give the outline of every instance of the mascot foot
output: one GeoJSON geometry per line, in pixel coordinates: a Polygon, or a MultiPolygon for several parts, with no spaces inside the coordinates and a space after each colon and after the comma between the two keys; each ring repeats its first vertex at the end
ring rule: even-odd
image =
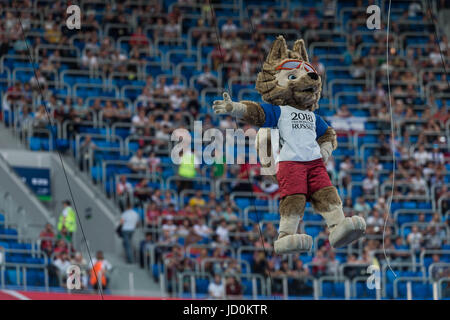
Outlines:
{"type": "Polygon", "coordinates": [[[338,224],[330,231],[329,240],[332,247],[337,248],[345,246],[360,238],[365,234],[366,226],[364,219],[358,216],[351,217],[347,217],[338,224]]]}
{"type": "Polygon", "coordinates": [[[287,235],[279,239],[274,242],[274,247],[275,253],[280,254],[298,253],[303,252],[307,252],[311,250],[312,246],[312,237],[308,235],[304,234],[295,234],[293,235],[287,235]]]}

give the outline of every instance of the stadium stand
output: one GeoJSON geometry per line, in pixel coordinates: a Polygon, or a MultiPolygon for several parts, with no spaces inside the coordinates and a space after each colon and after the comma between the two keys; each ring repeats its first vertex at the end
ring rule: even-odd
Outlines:
{"type": "MultiPolygon", "coordinates": [[[[27,2],[30,6],[17,9],[18,0],[1,2],[0,63],[1,119],[30,150],[59,151],[73,156],[84,173],[122,208],[130,199],[140,216],[146,236],[135,250],[140,255],[140,263],[166,294],[179,297],[202,298],[210,296],[215,274],[222,278],[222,297],[268,298],[279,296],[288,299],[376,299],[378,294],[384,299],[426,299],[450,297],[450,148],[450,90],[444,64],[450,65],[450,44],[443,32],[444,16],[448,21],[450,5],[447,1],[434,1],[429,9],[426,1],[394,1],[391,9],[389,43],[389,70],[386,58],[386,14],[380,30],[368,30],[366,26],[366,7],[375,2],[387,13],[388,1],[336,0],[274,1],[210,1],[217,19],[203,1],[183,0],[78,1],[83,13],[82,30],[70,30],[65,27],[66,12],[62,1],[40,0],[27,2]],[[171,161],[171,134],[178,128],[193,130],[194,121],[202,120],[203,130],[214,127],[224,131],[237,125],[231,117],[219,118],[212,113],[211,105],[226,89],[235,100],[250,99],[261,101],[253,83],[271,42],[280,33],[291,43],[298,38],[305,38],[313,64],[323,78],[323,94],[318,112],[338,131],[339,147],[327,164],[327,169],[343,200],[346,214],[364,216],[368,225],[366,237],[345,248],[333,250],[328,243],[326,226],[308,204],[300,229],[315,238],[312,253],[282,257],[272,254],[271,242],[277,235],[278,196],[259,175],[259,165],[200,165],[191,177],[179,176],[179,167],[171,161]],[[366,285],[370,265],[380,266],[381,291],[371,290],[366,285]],[[18,19],[19,14],[31,48],[34,63],[29,62],[18,19]],[[57,126],[49,124],[46,112],[50,113],[57,126]],[[37,77],[45,95],[39,95],[37,77]],[[261,226],[264,240],[260,236],[257,223],[261,226]],[[441,38],[434,39],[437,27],[441,38]],[[431,16],[439,18],[436,27],[431,16]]],[[[42,240],[16,241],[17,231],[6,224],[0,214],[0,252],[3,256],[2,285],[59,286],[48,274],[55,256],[52,248],[48,256],[43,253],[42,240]]]]}

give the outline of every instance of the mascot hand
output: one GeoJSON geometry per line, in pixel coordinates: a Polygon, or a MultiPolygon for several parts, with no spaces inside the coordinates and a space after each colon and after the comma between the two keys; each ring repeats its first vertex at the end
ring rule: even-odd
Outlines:
{"type": "Polygon", "coordinates": [[[237,117],[242,117],[244,114],[246,110],[246,106],[244,104],[235,102],[232,101],[229,94],[227,92],[223,92],[223,100],[218,100],[214,101],[213,106],[214,112],[217,114],[228,114],[237,117]]]}
{"type": "Polygon", "coordinates": [[[331,155],[333,150],[331,142],[325,142],[320,146],[320,150],[322,157],[323,161],[326,163],[331,155]]]}

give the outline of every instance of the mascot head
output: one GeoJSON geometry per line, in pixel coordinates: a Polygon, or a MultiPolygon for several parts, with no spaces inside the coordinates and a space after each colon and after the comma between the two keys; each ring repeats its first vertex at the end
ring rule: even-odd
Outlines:
{"type": "Polygon", "coordinates": [[[318,108],[318,102],[321,92],[321,78],[314,68],[309,62],[308,56],[303,39],[298,40],[295,42],[292,50],[288,50],[284,36],[278,36],[273,44],[269,54],[264,62],[262,70],[258,75],[256,82],[256,89],[262,96],[263,100],[274,105],[288,105],[301,110],[308,110],[313,111],[318,108]]]}

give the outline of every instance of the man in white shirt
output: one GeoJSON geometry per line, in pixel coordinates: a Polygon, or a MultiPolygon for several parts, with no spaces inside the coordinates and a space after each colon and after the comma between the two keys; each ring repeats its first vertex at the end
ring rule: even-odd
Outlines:
{"type": "Polygon", "coordinates": [[[376,188],[378,187],[379,183],[378,179],[375,178],[373,171],[369,170],[368,169],[367,176],[363,181],[363,183],[362,187],[364,191],[365,194],[371,194],[375,193],[376,188]]]}
{"type": "Polygon", "coordinates": [[[222,220],[216,230],[216,234],[217,234],[221,242],[228,243],[229,243],[229,230],[227,226],[226,219],[222,220]]]}
{"type": "Polygon", "coordinates": [[[127,204],[127,210],[122,213],[120,222],[121,226],[121,231],[126,258],[127,263],[133,263],[134,259],[133,260],[132,241],[132,237],[140,218],[137,212],[135,211],[130,203],[127,204]]]}
{"type": "Polygon", "coordinates": [[[212,230],[206,225],[205,219],[202,218],[195,224],[193,228],[195,233],[199,236],[202,237],[207,237],[211,234],[212,230]]]}
{"type": "Polygon", "coordinates": [[[210,298],[215,299],[224,299],[225,297],[225,288],[221,278],[219,274],[214,276],[214,281],[210,283],[208,287],[208,291],[210,298]]]}
{"type": "Polygon", "coordinates": [[[59,274],[64,280],[67,276],[67,271],[68,269],[71,265],[70,261],[68,257],[68,254],[63,252],[54,260],[53,264],[57,269],[59,273],[59,274]]]}
{"type": "Polygon", "coordinates": [[[143,156],[143,152],[142,149],[138,149],[135,155],[132,156],[129,161],[128,165],[130,169],[136,172],[146,171],[146,170],[148,166],[148,159],[147,159],[143,156]]]}

